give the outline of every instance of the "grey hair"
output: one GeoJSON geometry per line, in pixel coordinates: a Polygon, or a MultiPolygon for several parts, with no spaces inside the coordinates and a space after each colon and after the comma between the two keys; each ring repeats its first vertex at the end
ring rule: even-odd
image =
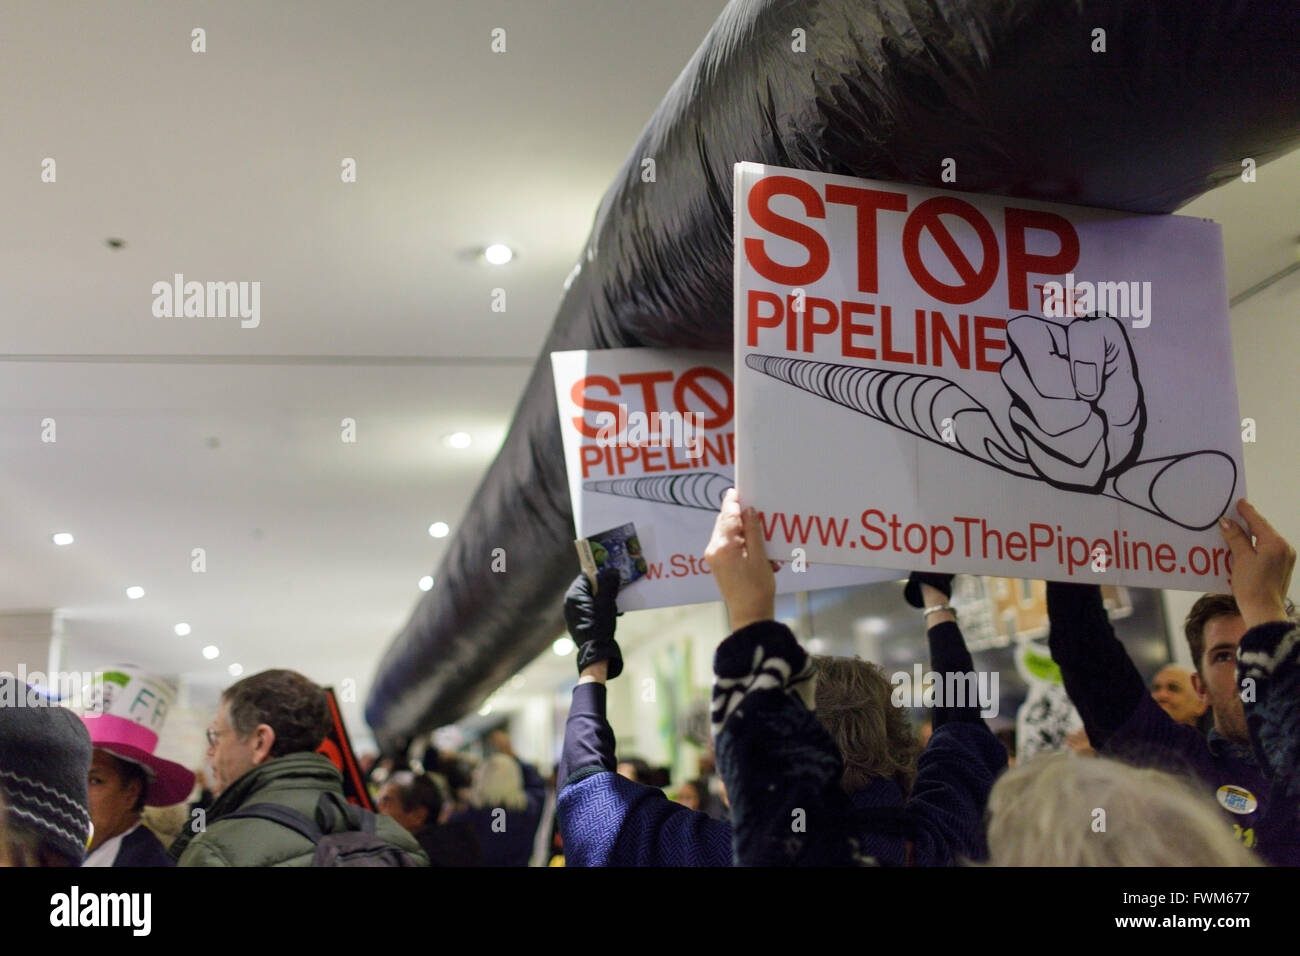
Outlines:
{"type": "Polygon", "coordinates": [[[1210,796],[1194,788],[1184,779],[1155,769],[1134,767],[1113,759],[1083,757],[1070,754],[1044,754],[1009,769],[994,786],[988,804],[988,830],[989,864],[1003,866],[1257,866],[1259,862],[1234,836],[1210,796]]]}

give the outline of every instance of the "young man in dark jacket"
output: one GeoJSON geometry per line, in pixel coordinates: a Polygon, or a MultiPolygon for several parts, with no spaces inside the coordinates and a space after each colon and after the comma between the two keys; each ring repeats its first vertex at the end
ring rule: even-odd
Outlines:
{"type": "MultiPolygon", "coordinates": [[[[1255,609],[1250,617],[1231,595],[1204,595],[1191,609],[1184,629],[1197,667],[1192,684],[1211,701],[1214,725],[1208,734],[1176,721],[1155,702],[1111,626],[1097,586],[1048,582],[1047,594],[1050,625],[1049,644],[1053,660],[1060,666],[1065,688],[1082,717],[1089,740],[1096,749],[1137,764],[1197,776],[1216,798],[1228,822],[1245,845],[1254,848],[1270,863],[1300,865],[1300,854],[1291,848],[1300,825],[1293,826],[1291,836],[1280,832],[1274,815],[1268,840],[1260,828],[1270,811],[1274,774],[1272,758],[1252,745],[1247,712],[1261,712],[1264,705],[1258,693],[1248,693],[1237,681],[1238,652],[1249,629],[1264,622],[1255,609]]],[[[1252,529],[1268,529],[1270,546],[1288,547],[1244,500],[1238,510],[1252,529]]],[[[1223,533],[1231,545],[1233,529],[1239,537],[1234,552],[1234,579],[1240,574],[1237,552],[1250,542],[1229,519],[1223,533]]],[[[1284,685],[1300,676],[1290,672],[1293,661],[1279,674],[1284,685]]],[[[1276,696],[1271,706],[1281,706],[1276,696]]]]}
{"type": "MultiPolygon", "coordinates": [[[[214,771],[216,798],[204,816],[192,821],[169,850],[180,866],[309,866],[316,850],[311,840],[285,825],[265,818],[226,818],[260,803],[278,804],[314,820],[327,831],[329,824],[317,811],[322,804],[329,806],[336,826],[341,829],[346,808],[341,775],[327,757],[315,752],[332,724],[324,690],[300,674],[286,670],[269,670],[244,679],[224,691],[216,719],[208,731],[208,759],[214,771]]],[[[416,840],[394,820],[381,814],[375,821],[378,838],[427,864],[427,858],[416,840]]]]}

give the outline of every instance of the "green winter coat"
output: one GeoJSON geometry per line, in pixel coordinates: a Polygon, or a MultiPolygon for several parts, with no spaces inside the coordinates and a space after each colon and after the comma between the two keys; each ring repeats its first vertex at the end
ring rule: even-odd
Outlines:
{"type": "MultiPolygon", "coordinates": [[[[224,791],[207,810],[204,832],[183,832],[171,852],[180,866],[219,867],[310,866],[316,848],[311,842],[293,830],[269,820],[251,819],[222,820],[223,816],[257,803],[276,803],[315,819],[318,799],[323,792],[336,795],[340,804],[344,802],[341,774],[326,757],[316,753],[300,752],[272,759],[243,774],[224,791]]],[[[376,833],[381,839],[428,862],[417,840],[392,818],[380,814],[376,822],[376,833]]]]}

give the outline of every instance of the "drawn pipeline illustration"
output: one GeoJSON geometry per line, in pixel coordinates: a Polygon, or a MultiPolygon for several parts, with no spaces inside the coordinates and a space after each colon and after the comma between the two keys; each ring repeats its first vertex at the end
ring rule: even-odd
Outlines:
{"type": "Polygon", "coordinates": [[[1145,415],[1135,369],[1130,369],[1112,394],[1123,395],[1128,404],[1122,412],[1110,407],[1095,411],[1110,379],[1102,375],[1123,360],[1122,344],[1108,328],[1098,353],[1104,360],[1088,371],[1070,370],[1065,327],[1053,326],[1042,350],[1048,361],[1066,362],[1063,385],[1060,370],[1039,357],[1029,363],[1015,347],[1014,320],[1008,324],[1008,342],[1014,353],[1003,366],[1003,379],[1014,399],[1010,415],[1016,433],[1011,437],[1002,434],[988,410],[956,384],[940,376],[847,366],[818,361],[758,354],[746,355],[746,365],[758,372],[889,425],[1018,476],[1042,480],[1066,490],[1103,495],[1120,500],[1190,530],[1207,530],[1225,512],[1236,484],[1237,470],[1231,456],[1211,450],[1137,461],[1145,415]]]}
{"type": "Polygon", "coordinates": [[[583,484],[584,490],[717,512],[721,507],[726,491],[734,485],[731,478],[712,472],[694,472],[676,475],[588,481],[583,484]]]}

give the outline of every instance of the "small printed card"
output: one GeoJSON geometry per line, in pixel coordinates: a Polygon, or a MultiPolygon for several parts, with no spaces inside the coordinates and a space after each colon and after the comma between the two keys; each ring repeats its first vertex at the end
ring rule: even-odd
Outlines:
{"type": "Polygon", "coordinates": [[[622,588],[647,574],[647,566],[634,524],[628,523],[585,538],[576,539],[575,545],[583,571],[595,587],[597,572],[607,566],[613,566],[619,571],[622,588]]]}

